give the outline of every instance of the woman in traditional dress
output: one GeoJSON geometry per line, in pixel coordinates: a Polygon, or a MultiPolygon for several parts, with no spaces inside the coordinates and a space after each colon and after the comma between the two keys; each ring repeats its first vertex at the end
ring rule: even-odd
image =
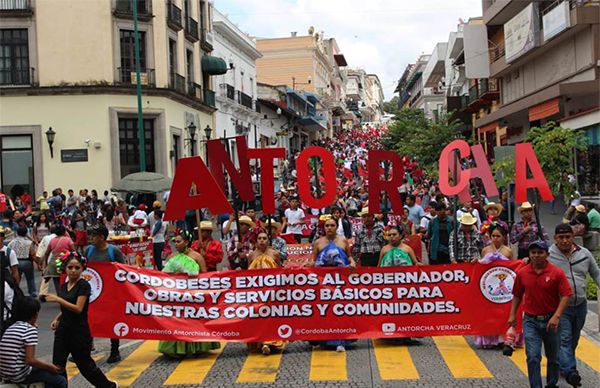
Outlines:
{"type": "MultiPolygon", "coordinates": [[[[324,224],[324,229],[325,235],[316,240],[313,245],[313,258],[315,267],[349,267],[352,272],[356,266],[356,264],[350,253],[349,243],[345,237],[337,235],[337,221],[333,218],[328,218],[324,224]]],[[[310,341],[314,346],[335,347],[337,352],[345,352],[345,347],[356,340],[328,340],[324,341],[310,341]]]]}
{"type": "MultiPolygon", "coordinates": [[[[483,248],[481,255],[482,257],[479,261],[479,263],[486,264],[496,261],[502,261],[512,259],[512,251],[509,247],[505,245],[508,231],[500,224],[494,223],[490,228],[491,243],[483,248]]],[[[488,349],[497,347],[502,345],[504,341],[503,335],[499,334],[498,335],[484,336],[475,336],[474,341],[475,345],[481,348],[488,349]]],[[[503,285],[505,280],[499,277],[500,283],[496,290],[497,292],[510,293],[511,291],[503,285]]]]}
{"type": "MultiPolygon", "coordinates": [[[[184,230],[179,232],[174,239],[176,251],[169,259],[163,268],[163,272],[175,274],[179,274],[183,273],[189,276],[195,276],[202,272],[206,272],[206,266],[203,257],[197,252],[190,249],[192,237],[190,232],[184,230]]],[[[214,349],[218,349],[220,346],[219,342],[194,342],[172,341],[159,341],[158,351],[168,356],[175,358],[182,358],[186,356],[204,353],[214,349]]]]}
{"type": "Polygon", "coordinates": [[[378,266],[383,267],[407,266],[414,265],[422,265],[416,258],[415,254],[412,248],[403,242],[405,235],[404,227],[400,225],[389,227],[388,234],[389,243],[381,249],[378,266]]]}
{"type": "MultiPolygon", "coordinates": [[[[248,258],[249,262],[248,270],[259,269],[271,269],[280,267],[280,255],[278,251],[269,246],[269,237],[265,231],[260,231],[257,236],[256,248],[250,253],[248,258]]],[[[289,341],[277,341],[253,342],[247,343],[248,350],[251,351],[260,350],[264,355],[268,355],[273,351],[282,351],[288,342],[289,341]]]]}

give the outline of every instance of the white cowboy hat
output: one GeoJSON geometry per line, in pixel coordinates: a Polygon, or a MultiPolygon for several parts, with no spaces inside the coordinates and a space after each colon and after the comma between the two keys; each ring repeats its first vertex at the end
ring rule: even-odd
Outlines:
{"type": "Polygon", "coordinates": [[[460,219],[460,223],[464,225],[473,225],[477,223],[477,220],[474,216],[469,213],[465,213],[460,219]]]}
{"type": "Polygon", "coordinates": [[[274,219],[270,218],[263,222],[263,226],[267,226],[268,227],[270,221],[271,228],[272,227],[274,227],[279,230],[282,226],[282,224],[274,219]]]}
{"type": "Polygon", "coordinates": [[[255,224],[249,216],[244,215],[239,217],[239,223],[241,224],[243,223],[248,225],[252,228],[256,227],[255,226],[255,224]]]}
{"type": "Polygon", "coordinates": [[[500,213],[503,211],[503,206],[500,204],[493,202],[489,202],[488,204],[484,206],[484,210],[487,212],[489,208],[495,208],[499,214],[500,213]]]}
{"type": "Polygon", "coordinates": [[[519,206],[518,211],[521,212],[524,210],[531,210],[535,207],[530,202],[526,201],[527,202],[524,202],[519,206]]]}
{"type": "Polygon", "coordinates": [[[210,221],[201,221],[200,226],[200,230],[209,230],[214,231],[215,229],[214,224],[210,221]]]}

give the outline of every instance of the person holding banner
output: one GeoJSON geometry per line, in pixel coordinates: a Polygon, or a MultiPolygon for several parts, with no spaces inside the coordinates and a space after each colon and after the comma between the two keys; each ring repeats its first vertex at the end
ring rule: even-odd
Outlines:
{"type": "MultiPolygon", "coordinates": [[[[197,252],[191,250],[190,246],[192,237],[191,233],[186,230],[179,231],[174,239],[177,252],[170,257],[163,268],[163,272],[174,274],[185,274],[189,276],[195,276],[202,272],[206,272],[206,265],[201,255],[197,252]]],[[[159,341],[158,351],[166,356],[174,358],[181,358],[191,355],[201,354],[220,347],[219,342],[195,342],[173,341],[159,341]]]]}
{"type": "Polygon", "coordinates": [[[518,248],[517,259],[523,259],[528,257],[528,246],[530,243],[539,239],[539,232],[538,227],[541,226],[542,236],[545,241],[549,241],[548,235],[543,227],[533,220],[534,211],[534,205],[528,202],[524,202],[519,206],[518,211],[521,216],[521,220],[514,223],[510,234],[511,244],[517,244],[518,248]]]}
{"type": "MultiPolygon", "coordinates": [[[[338,222],[333,218],[329,217],[325,222],[324,227],[325,235],[317,239],[313,245],[313,258],[315,267],[348,267],[351,272],[355,269],[356,264],[350,253],[349,244],[346,238],[341,236],[337,235],[338,222]]],[[[345,346],[355,341],[351,340],[329,340],[325,341],[312,341],[311,343],[315,346],[335,347],[337,352],[345,352],[345,346]]]]}
{"type": "Polygon", "coordinates": [[[252,249],[250,229],[255,227],[255,225],[249,216],[244,215],[239,217],[239,234],[241,237],[241,242],[239,239],[237,234],[233,235],[227,245],[227,252],[230,270],[234,270],[239,269],[244,270],[248,268],[248,256],[252,249]]]}
{"type": "MultiPolygon", "coordinates": [[[[280,267],[280,257],[278,252],[269,246],[269,237],[266,232],[263,230],[258,233],[256,247],[250,254],[248,258],[249,262],[248,270],[259,269],[271,269],[280,267]]],[[[270,341],[259,343],[247,343],[247,347],[249,351],[259,350],[265,355],[269,355],[273,350],[278,351],[282,351],[287,343],[287,341],[279,341],[270,341]]]]}
{"type": "Polygon", "coordinates": [[[203,257],[206,264],[206,270],[209,271],[217,271],[217,265],[223,260],[224,254],[221,242],[213,239],[211,234],[214,232],[215,228],[211,221],[201,221],[200,226],[200,239],[193,242],[191,246],[192,250],[199,253],[203,257]]]}
{"type": "Polygon", "coordinates": [[[268,219],[263,223],[267,226],[270,225],[270,231],[271,245],[279,254],[281,267],[287,259],[287,243],[283,238],[279,236],[279,232],[281,229],[281,223],[280,223],[273,219],[268,219]]]}
{"type": "Polygon", "coordinates": [[[465,213],[459,221],[461,225],[456,234],[451,234],[449,241],[449,246],[450,260],[452,263],[463,262],[473,262],[481,259],[481,251],[483,247],[483,241],[481,235],[474,225],[478,222],[475,217],[469,213],[465,213]],[[458,245],[457,254],[455,258],[455,245],[458,245]]]}
{"type": "Polygon", "coordinates": [[[422,265],[417,259],[415,254],[412,248],[403,242],[405,235],[405,231],[403,225],[399,225],[395,226],[391,226],[388,230],[388,237],[389,243],[382,248],[379,258],[378,267],[394,267],[399,266],[422,265]]]}
{"type": "Polygon", "coordinates": [[[67,380],[66,367],[67,359],[70,353],[80,372],[93,386],[101,388],[112,388],[118,386],[116,382],[109,381],[91,357],[92,341],[88,320],[88,309],[91,290],[90,284],[80,276],[87,265],[87,258],[73,251],[64,251],[55,259],[57,271],[66,273],[67,281],[61,285],[58,291],[58,295],[49,294],[44,296],[47,302],[54,302],[60,305],[61,311],[51,323],[51,327],[55,332],[53,352],[53,363],[61,368],[62,374],[67,380]]]}
{"type": "Polygon", "coordinates": [[[374,214],[370,212],[368,207],[364,207],[359,214],[362,218],[362,226],[356,234],[355,242],[353,246],[353,255],[358,258],[361,266],[368,267],[373,267],[377,266],[380,259],[380,253],[385,243],[383,228],[379,225],[375,224],[374,214]]]}

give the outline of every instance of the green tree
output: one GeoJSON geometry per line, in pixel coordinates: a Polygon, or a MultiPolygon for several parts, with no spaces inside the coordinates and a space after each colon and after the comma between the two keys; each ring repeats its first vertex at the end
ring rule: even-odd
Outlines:
{"type": "Polygon", "coordinates": [[[437,174],[437,166],[441,150],[452,141],[462,137],[458,129],[459,125],[457,122],[449,120],[448,116],[442,116],[435,122],[427,118],[422,110],[418,109],[409,109],[405,108],[398,112],[395,119],[390,125],[388,134],[383,138],[382,145],[386,149],[395,151],[402,155],[406,155],[420,164],[421,168],[431,173],[437,174]]]}
{"type": "Polygon", "coordinates": [[[561,188],[565,196],[567,197],[574,193],[575,189],[568,181],[568,175],[574,173],[573,162],[573,150],[585,151],[586,147],[582,132],[562,127],[553,122],[549,122],[540,127],[533,127],[529,129],[527,141],[531,143],[546,179],[555,195],[557,195],[561,188]]]}
{"type": "Polygon", "coordinates": [[[399,98],[398,96],[394,96],[390,101],[385,101],[383,104],[383,112],[393,114],[397,115],[400,109],[399,106],[399,98]]]}

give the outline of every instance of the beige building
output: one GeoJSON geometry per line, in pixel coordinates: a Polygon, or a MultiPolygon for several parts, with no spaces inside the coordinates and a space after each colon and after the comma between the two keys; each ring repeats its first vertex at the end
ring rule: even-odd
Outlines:
{"type": "MultiPolygon", "coordinates": [[[[0,187],[3,192],[12,192],[16,186],[36,194],[58,187],[69,188],[108,189],[123,176],[139,170],[139,163],[133,14],[129,0],[98,0],[76,1],[29,0],[0,2],[0,42],[3,59],[0,63],[0,187]],[[56,134],[51,145],[47,133],[50,127],[56,134]]],[[[138,0],[140,56],[145,146],[147,170],[172,176],[178,159],[193,152],[202,154],[199,141],[205,138],[204,129],[208,126],[214,129],[215,95],[210,75],[226,71],[225,62],[209,55],[212,50],[211,3],[206,1],[172,0],[138,0]],[[191,138],[189,128],[196,126],[195,136],[191,138]]]]}

